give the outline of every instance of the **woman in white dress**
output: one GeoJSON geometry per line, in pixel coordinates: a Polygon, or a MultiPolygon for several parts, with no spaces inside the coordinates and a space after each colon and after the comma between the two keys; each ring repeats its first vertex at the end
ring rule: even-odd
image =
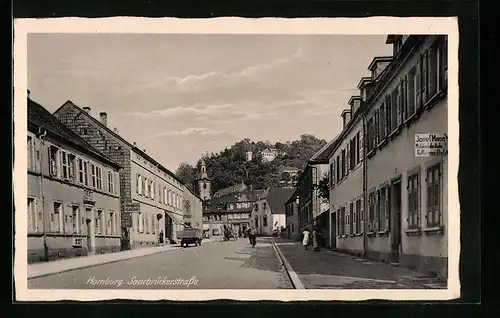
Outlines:
{"type": "Polygon", "coordinates": [[[305,249],[307,250],[308,248],[309,240],[310,236],[310,232],[306,229],[302,232],[303,238],[302,243],[305,249]]]}

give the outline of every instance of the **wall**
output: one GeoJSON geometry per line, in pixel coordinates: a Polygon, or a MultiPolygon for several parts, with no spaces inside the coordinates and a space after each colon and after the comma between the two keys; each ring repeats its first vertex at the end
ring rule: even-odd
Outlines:
{"type": "Polygon", "coordinates": [[[299,239],[300,234],[299,230],[298,213],[298,205],[294,202],[293,202],[288,205],[292,206],[289,208],[292,210],[293,214],[287,217],[286,218],[285,222],[288,230],[290,234],[290,239],[295,239],[293,240],[299,239]]]}
{"type": "MultiPolygon", "coordinates": [[[[336,241],[336,248],[341,251],[348,251],[357,254],[362,253],[363,249],[363,227],[361,225],[351,233],[349,231],[350,228],[346,226],[345,234],[341,234],[340,226],[341,224],[339,209],[345,208],[347,218],[350,211],[350,203],[361,200],[361,207],[363,207],[363,165],[362,156],[363,152],[361,148],[357,151],[356,147],[353,149],[356,153],[352,171],[347,164],[347,160],[345,170],[347,174],[342,178],[341,173],[337,173],[338,167],[342,168],[341,152],[351,146],[349,142],[359,134],[359,145],[362,145],[363,124],[361,116],[355,116],[349,129],[342,141],[335,150],[329,160],[329,165],[334,165],[333,172],[334,176],[330,184],[330,214],[336,213],[336,227],[335,232],[337,236],[336,241]],[[337,159],[340,163],[337,167],[337,159]]],[[[344,223],[348,225],[348,218],[344,223]]],[[[362,209],[360,218],[362,219],[362,209]]]]}
{"type": "Polygon", "coordinates": [[[184,186],[183,189],[183,196],[185,213],[186,217],[185,218],[185,222],[190,222],[191,226],[202,229],[203,227],[203,223],[202,219],[203,215],[202,203],[200,199],[196,196],[192,194],[188,188],[184,186]],[[189,205],[189,211],[187,211],[186,203],[190,204],[189,205]],[[188,218],[187,215],[192,215],[188,218]]]}
{"type": "MultiPolygon", "coordinates": [[[[374,152],[368,161],[368,192],[378,189],[382,186],[389,185],[399,177],[401,181],[401,224],[399,228],[394,227],[394,214],[390,215],[390,227],[388,233],[374,233],[368,240],[368,248],[372,256],[388,261],[390,257],[392,242],[395,234],[400,233],[402,241],[399,248],[400,262],[403,266],[411,267],[423,271],[435,271],[443,278],[447,277],[447,208],[448,166],[447,157],[415,157],[415,134],[422,133],[446,133],[447,121],[447,97],[440,100],[431,108],[422,112],[419,116],[414,118],[400,128],[400,132],[390,139],[378,150],[374,152]],[[442,228],[426,228],[425,220],[427,208],[426,173],[427,168],[437,163],[441,164],[442,173],[441,180],[441,196],[442,228]],[[420,226],[418,230],[409,230],[408,225],[408,175],[416,171],[420,172],[418,202],[419,206],[420,226]]],[[[407,61],[386,88],[384,92],[392,92],[403,77],[408,74],[419,59],[421,54],[429,47],[430,42],[426,41],[407,61]]],[[[374,109],[379,107],[383,101],[381,95],[375,102],[374,108],[367,114],[367,118],[371,117],[374,109]]]]}
{"type": "MultiPolygon", "coordinates": [[[[45,229],[49,256],[50,260],[70,257],[87,255],[89,251],[87,247],[87,234],[91,234],[92,247],[96,253],[113,252],[120,250],[121,225],[119,191],[116,185],[114,194],[108,193],[107,182],[103,172],[103,183],[107,186],[102,190],[92,189],[74,181],[48,176],[49,169],[48,150],[50,145],[55,145],[85,160],[91,160],[96,163],[100,162],[47,136],[43,145],[38,140],[34,140],[34,152],[35,164],[33,168],[28,170],[28,198],[33,198],[33,210],[28,209],[28,262],[42,261],[44,254],[43,233],[45,229]],[[95,219],[97,210],[102,210],[101,218],[102,234],[95,234],[95,219]],[[112,212],[114,216],[114,228],[107,229],[107,222],[112,212]],[[82,238],[82,247],[72,247],[73,238],[82,238]],[[78,207],[77,221],[73,232],[73,207],[78,207]],[[61,204],[60,219],[54,212],[54,202],[61,204]],[[90,221],[91,233],[87,233],[87,220],[90,221]],[[85,197],[90,198],[96,203],[84,202],[85,197]],[[42,167],[44,173],[43,182],[40,172],[42,167]],[[44,204],[42,204],[42,187],[43,189],[44,204]],[[90,211],[86,212],[87,207],[90,211]]],[[[111,170],[117,174],[117,170],[101,162],[104,171],[111,170]]],[[[34,135],[28,132],[29,137],[34,135]]]]}
{"type": "Polygon", "coordinates": [[[286,227],[286,218],[285,214],[272,214],[272,229],[273,231],[277,229],[277,228],[281,230],[282,227],[286,227]]]}

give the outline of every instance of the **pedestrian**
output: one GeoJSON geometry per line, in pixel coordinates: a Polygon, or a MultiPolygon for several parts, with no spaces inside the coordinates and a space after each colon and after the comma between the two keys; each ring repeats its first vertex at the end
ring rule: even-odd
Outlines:
{"type": "Polygon", "coordinates": [[[317,228],[314,228],[313,231],[313,245],[314,251],[318,251],[320,250],[319,245],[319,234],[317,228]]]}
{"type": "Polygon", "coordinates": [[[248,231],[249,240],[251,245],[254,246],[256,242],[256,236],[255,231],[251,226],[248,231]]]}
{"type": "Polygon", "coordinates": [[[305,251],[306,250],[308,249],[309,239],[310,233],[307,228],[303,231],[302,235],[303,237],[302,243],[304,247],[305,251]]]}

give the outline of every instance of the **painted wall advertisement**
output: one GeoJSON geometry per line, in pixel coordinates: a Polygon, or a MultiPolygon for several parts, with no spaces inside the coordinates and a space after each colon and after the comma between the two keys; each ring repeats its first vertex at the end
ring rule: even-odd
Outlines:
{"type": "Polygon", "coordinates": [[[447,149],[448,141],[448,137],[446,133],[440,134],[431,133],[429,134],[415,134],[415,156],[418,157],[441,156],[446,156],[448,153],[448,147],[447,149]]]}

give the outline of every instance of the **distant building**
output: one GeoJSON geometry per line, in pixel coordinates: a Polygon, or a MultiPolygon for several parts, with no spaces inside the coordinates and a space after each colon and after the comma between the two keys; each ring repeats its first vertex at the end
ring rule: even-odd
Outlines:
{"type": "Polygon", "coordinates": [[[258,235],[269,236],[273,235],[273,233],[281,233],[281,230],[286,228],[286,222],[285,203],[296,190],[292,188],[282,188],[270,187],[261,194],[255,204],[252,214],[253,227],[255,228],[258,235]]]}
{"type": "Polygon", "coordinates": [[[288,238],[295,240],[300,239],[301,235],[299,231],[298,213],[299,199],[299,190],[297,187],[290,197],[285,203],[286,231],[288,238]]]}
{"type": "Polygon", "coordinates": [[[203,229],[203,221],[202,223],[203,215],[203,202],[195,193],[191,191],[188,187],[184,186],[183,189],[184,190],[183,197],[183,205],[184,211],[183,215],[184,219],[183,218],[183,223],[185,227],[192,227],[200,229],[203,229]]]}
{"type": "Polygon", "coordinates": [[[297,181],[299,174],[299,169],[294,167],[283,166],[279,168],[280,178],[279,183],[280,187],[289,187],[293,188],[297,185],[297,181]],[[289,178],[285,178],[285,174],[287,174],[289,178]]]}
{"type": "Polygon", "coordinates": [[[211,179],[209,178],[207,173],[205,161],[202,159],[200,163],[200,169],[198,174],[194,182],[195,190],[195,192],[202,201],[210,200],[211,198],[211,179]]]}
{"type": "Polygon", "coordinates": [[[216,192],[213,197],[216,198],[224,196],[230,194],[238,192],[246,191],[248,188],[248,186],[243,182],[240,183],[223,189],[222,189],[216,192]]]}
{"type": "Polygon", "coordinates": [[[278,155],[278,150],[274,148],[267,148],[261,151],[260,151],[263,161],[269,162],[274,160],[278,155]]]}
{"type": "Polygon", "coordinates": [[[247,151],[246,154],[246,160],[247,162],[252,161],[253,156],[253,152],[251,151],[247,151]]]}
{"type": "Polygon", "coordinates": [[[173,243],[177,241],[177,233],[183,229],[183,185],[176,175],[142,150],[122,137],[114,130],[108,128],[106,113],[101,112],[98,120],[94,118],[89,107],[81,108],[72,102],[67,100],[54,114],[65,125],[97,149],[120,164],[123,168],[120,172],[120,184],[122,228],[122,249],[138,248],[158,245],[160,241],[173,243]]]}
{"type": "Polygon", "coordinates": [[[208,201],[203,213],[203,224],[204,234],[206,237],[221,236],[224,234],[224,228],[229,228],[234,232],[232,233],[245,232],[251,224],[251,214],[256,201],[258,197],[264,191],[260,190],[244,190],[217,197],[214,197],[208,201]]]}
{"type": "Polygon", "coordinates": [[[120,188],[119,177],[120,165],[97,150],[60,122],[48,111],[40,105],[28,98],[28,131],[27,135],[28,171],[28,212],[28,263],[42,261],[119,251],[121,234],[120,188]]]}

